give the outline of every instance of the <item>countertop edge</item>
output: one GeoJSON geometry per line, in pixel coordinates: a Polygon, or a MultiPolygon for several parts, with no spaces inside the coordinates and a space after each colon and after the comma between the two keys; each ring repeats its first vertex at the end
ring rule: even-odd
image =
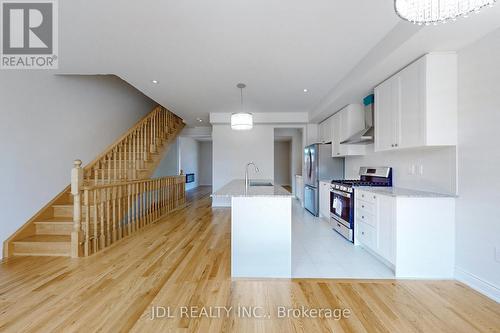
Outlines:
{"type": "Polygon", "coordinates": [[[244,184],[244,180],[236,179],[229,182],[218,190],[212,193],[211,196],[213,198],[221,198],[244,197],[269,197],[292,198],[293,194],[289,192],[279,185],[267,186],[251,186],[248,192],[246,192],[244,184]]]}
{"type": "Polygon", "coordinates": [[[441,193],[428,191],[416,190],[407,188],[399,187],[379,187],[361,186],[356,188],[364,191],[393,197],[410,198],[419,198],[450,199],[455,199],[459,197],[457,195],[441,193]]]}

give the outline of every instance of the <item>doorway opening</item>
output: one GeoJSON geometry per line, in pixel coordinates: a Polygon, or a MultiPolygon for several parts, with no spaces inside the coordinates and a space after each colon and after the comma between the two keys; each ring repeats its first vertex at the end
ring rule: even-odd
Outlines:
{"type": "Polygon", "coordinates": [[[302,128],[274,128],[274,181],[275,185],[280,185],[290,192],[295,194],[297,189],[296,178],[302,175],[302,153],[303,145],[302,128]]]}

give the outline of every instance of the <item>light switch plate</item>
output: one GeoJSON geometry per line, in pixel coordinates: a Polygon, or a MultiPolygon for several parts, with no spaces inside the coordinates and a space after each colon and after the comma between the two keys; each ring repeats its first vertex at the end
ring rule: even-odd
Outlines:
{"type": "Polygon", "coordinates": [[[500,263],[500,247],[495,247],[495,261],[499,263],[500,263]]]}

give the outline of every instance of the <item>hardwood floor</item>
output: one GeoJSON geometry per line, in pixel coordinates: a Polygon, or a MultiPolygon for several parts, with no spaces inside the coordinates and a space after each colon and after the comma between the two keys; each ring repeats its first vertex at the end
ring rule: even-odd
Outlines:
{"type": "Polygon", "coordinates": [[[19,257],[7,260],[0,265],[0,332],[7,332],[95,332],[315,332],[500,332],[500,305],[455,281],[402,281],[388,280],[378,281],[305,279],[283,280],[230,280],[230,209],[212,209],[209,195],[211,188],[204,187],[189,192],[187,207],[174,213],[163,221],[150,227],[91,257],[76,259],[61,257],[19,257]],[[297,308],[350,309],[351,315],[344,319],[278,318],[278,306],[297,308]],[[232,312],[219,318],[191,318],[181,317],[184,306],[200,307],[233,306],[232,312]],[[270,314],[270,318],[237,318],[238,306],[255,306],[256,315],[270,314]],[[169,307],[174,318],[157,318],[151,321],[152,306],[163,307],[158,309],[159,313],[169,307]]]}

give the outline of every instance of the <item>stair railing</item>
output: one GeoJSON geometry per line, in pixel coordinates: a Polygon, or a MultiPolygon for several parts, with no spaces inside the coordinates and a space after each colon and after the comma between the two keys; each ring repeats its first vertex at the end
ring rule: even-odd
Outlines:
{"type": "Polygon", "coordinates": [[[182,123],[182,119],[161,106],[158,106],[141,120],[116,142],[105,150],[106,151],[84,168],[84,178],[87,183],[100,184],[109,184],[115,182],[120,182],[139,179],[143,178],[140,173],[141,169],[145,169],[146,163],[150,162],[151,155],[158,152],[162,146],[182,123]]]}
{"type": "Polygon", "coordinates": [[[83,171],[80,160],[75,160],[72,172],[71,192],[73,196],[74,214],[73,230],[71,236],[71,257],[87,256],[102,250],[123,238],[136,232],[142,228],[155,222],[161,218],[185,205],[185,175],[173,176],[151,179],[137,180],[117,183],[85,185],[83,179],[83,171]]]}

